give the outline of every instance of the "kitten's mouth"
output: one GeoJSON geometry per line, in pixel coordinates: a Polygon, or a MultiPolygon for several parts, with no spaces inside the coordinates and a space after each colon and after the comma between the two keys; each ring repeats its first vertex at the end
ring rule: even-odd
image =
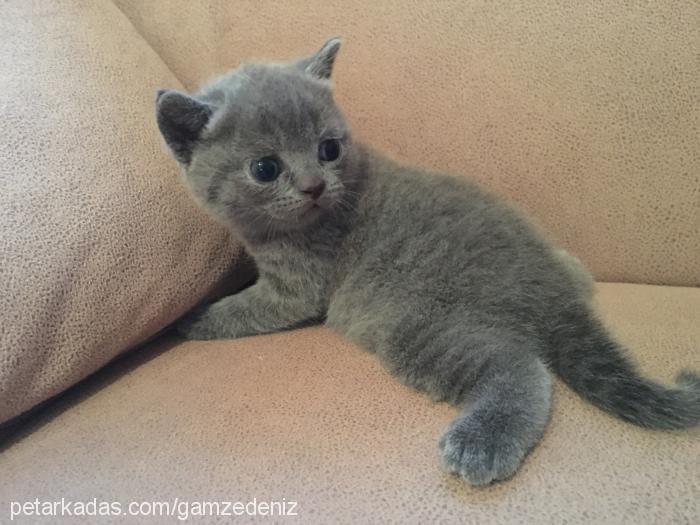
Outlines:
{"type": "Polygon", "coordinates": [[[323,210],[322,206],[317,202],[312,202],[305,206],[301,214],[302,216],[306,217],[311,216],[323,210]]]}
{"type": "Polygon", "coordinates": [[[297,218],[305,223],[316,220],[319,217],[325,212],[331,209],[334,203],[332,199],[326,198],[325,197],[320,199],[307,202],[299,209],[297,218]]]}

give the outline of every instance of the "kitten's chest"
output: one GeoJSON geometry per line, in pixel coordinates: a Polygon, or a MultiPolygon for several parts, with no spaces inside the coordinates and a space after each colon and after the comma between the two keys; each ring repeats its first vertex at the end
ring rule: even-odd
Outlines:
{"type": "Polygon", "coordinates": [[[297,290],[301,294],[307,294],[313,291],[313,295],[317,297],[326,297],[332,293],[332,289],[338,281],[338,265],[339,248],[317,243],[280,243],[276,245],[269,245],[266,249],[253,254],[259,273],[274,277],[283,286],[291,290],[297,290]]]}

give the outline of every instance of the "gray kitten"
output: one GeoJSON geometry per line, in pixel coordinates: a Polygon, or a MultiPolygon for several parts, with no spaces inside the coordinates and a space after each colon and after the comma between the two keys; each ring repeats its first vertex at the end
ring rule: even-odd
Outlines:
{"type": "Polygon", "coordinates": [[[333,100],[330,75],[341,41],[333,38],[313,56],[288,64],[246,64],[209,84],[194,96],[168,90],[157,94],[157,122],[196,199],[238,235],[257,264],[259,278],[253,286],[194,312],[179,323],[179,333],[190,339],[234,338],[282,330],[310,322],[320,322],[374,353],[397,378],[433,397],[464,407],[439,443],[446,466],[477,486],[510,477],[542,435],[551,412],[551,369],[578,394],[620,418],[649,428],[670,429],[694,426],[700,421],[700,378],[688,372],[680,374],[678,389],[669,389],[639,376],[618,345],[606,332],[589,305],[592,281],[576,259],[550,245],[519,213],[472,182],[400,165],[353,141],[347,124],[333,100]]]}

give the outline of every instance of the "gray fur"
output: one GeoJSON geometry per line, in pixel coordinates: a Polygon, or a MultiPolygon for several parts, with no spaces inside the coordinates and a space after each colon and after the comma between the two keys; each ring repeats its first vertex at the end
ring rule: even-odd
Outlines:
{"type": "Polygon", "coordinates": [[[193,339],[233,338],[277,331],[311,322],[321,322],[375,354],[397,378],[433,397],[464,407],[439,444],[447,467],[476,485],[510,477],[543,433],[550,413],[551,369],[581,395],[623,419],[651,428],[678,428],[696,425],[700,419],[700,382],[688,372],[678,389],[668,389],[640,377],[590,310],[591,278],[577,259],[552,246],[516,211],[470,181],[401,165],[354,141],[344,118],[333,101],[329,76],[340,42],[334,38],[315,55],[290,64],[245,65],[212,83],[193,96],[168,91],[158,97],[158,122],[197,201],[240,236],[258,266],[259,278],[255,285],[191,314],[178,325],[181,335],[193,339]],[[260,183],[250,175],[250,161],[273,154],[284,164],[281,176],[274,182],[260,183]],[[341,140],[341,157],[332,163],[317,160],[318,143],[328,137],[341,140]],[[307,177],[322,178],[327,187],[318,202],[300,190],[307,177]],[[200,127],[201,115],[209,115],[206,124],[200,127]],[[180,107],[186,114],[172,115],[180,107]]]}

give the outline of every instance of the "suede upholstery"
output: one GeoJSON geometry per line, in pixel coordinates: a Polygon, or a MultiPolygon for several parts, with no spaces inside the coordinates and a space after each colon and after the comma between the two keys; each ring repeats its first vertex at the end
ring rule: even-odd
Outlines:
{"type": "MultiPolygon", "coordinates": [[[[458,410],[432,401],[393,380],[373,357],[320,327],[230,341],[183,343],[167,338],[104,372],[42,414],[0,456],[0,500],[100,498],[119,501],[208,500],[288,499],[298,501],[299,523],[487,523],[691,524],[700,516],[700,435],[697,431],[672,433],[643,430],[615,419],[590,406],[561,384],[556,385],[551,423],[542,442],[511,481],[486,488],[472,488],[441,470],[436,442],[458,410]]],[[[667,382],[683,364],[699,368],[697,312],[700,308],[700,289],[601,283],[597,294],[603,316],[649,375],[667,382]]],[[[128,523],[174,523],[174,519],[141,518],[128,523]]]]}
{"type": "MultiPolygon", "coordinates": [[[[8,520],[9,502],[50,499],[129,501],[286,499],[299,501],[299,523],[695,523],[700,515],[700,434],[651,432],[620,422],[590,406],[557,382],[551,425],[542,442],[511,481],[477,490],[441,471],[436,443],[457,409],[430,400],[393,380],[372,356],[319,327],[233,341],[184,342],[167,335],[137,347],[218,286],[236,287],[253,275],[236,241],[195,207],[178,180],[176,167],[160,143],[153,117],[153,94],[158,87],[190,88],[250,57],[280,60],[309,52],[334,33],[345,38],[336,68],[337,96],[359,137],[408,162],[471,176],[528,210],[552,238],[581,257],[600,280],[658,284],[599,283],[596,296],[602,317],[648,375],[667,382],[683,366],[700,370],[700,206],[700,118],[698,61],[700,11],[692,1],[640,4],[454,0],[363,2],[311,2],[80,0],[4,3],[0,20],[0,98],[5,134],[0,150],[0,422],[17,415],[84,378],[127,349],[137,348],[20,422],[0,429],[0,523],[8,520]]],[[[175,517],[119,517],[56,520],[67,523],[174,523],[175,517]]]]}
{"type": "Polygon", "coordinates": [[[147,339],[196,303],[217,282],[241,252],[236,243],[197,208],[178,179],[178,173],[160,141],[152,114],[155,86],[178,82],[110,1],[98,2],[12,2],[3,4],[0,20],[2,68],[0,90],[4,137],[0,144],[0,284],[0,423],[53,396],[98,369],[120,353],[147,339]]]}
{"type": "Polygon", "coordinates": [[[268,2],[262,10],[258,1],[167,1],[114,0],[187,89],[239,64],[241,60],[268,59],[279,61],[313,51],[330,36],[340,35],[344,40],[334,71],[338,100],[358,136],[399,159],[433,169],[470,176],[516,202],[536,217],[551,237],[581,257],[598,280],[700,286],[700,207],[697,200],[700,193],[700,79],[697,50],[700,45],[700,10],[693,0],[670,2],[570,2],[559,0],[497,0],[361,1],[327,0],[268,2]]]}

